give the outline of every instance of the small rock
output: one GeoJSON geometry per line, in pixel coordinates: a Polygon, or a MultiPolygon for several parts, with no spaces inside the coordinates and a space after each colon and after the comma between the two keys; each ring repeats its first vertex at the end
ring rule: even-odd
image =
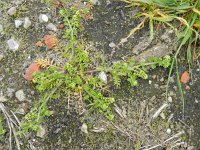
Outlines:
{"type": "Polygon", "coordinates": [[[20,101],[24,101],[26,98],[24,93],[23,90],[20,90],[15,93],[16,98],[20,101]]]}
{"type": "Polygon", "coordinates": [[[101,73],[100,71],[98,78],[99,76],[99,78],[102,82],[107,83],[107,77],[106,73],[102,71],[101,73]]]}
{"type": "Polygon", "coordinates": [[[13,39],[12,38],[7,41],[7,42],[9,49],[13,51],[14,53],[19,47],[19,43],[13,39]]]}
{"type": "Polygon", "coordinates": [[[50,23],[47,25],[47,29],[51,30],[55,32],[57,31],[57,28],[54,24],[50,23]]]}
{"type": "Polygon", "coordinates": [[[171,134],[171,129],[169,127],[166,132],[168,133],[166,134],[171,134]]]}
{"type": "Polygon", "coordinates": [[[163,76],[160,80],[160,82],[163,82],[164,80],[163,76]]]}
{"type": "Polygon", "coordinates": [[[44,14],[40,14],[39,17],[39,19],[40,23],[47,22],[48,22],[48,16],[44,14]]]}
{"type": "Polygon", "coordinates": [[[116,45],[114,42],[111,42],[109,45],[109,47],[113,48],[117,46],[116,45]]]}
{"type": "Polygon", "coordinates": [[[15,20],[15,27],[18,28],[23,24],[23,21],[19,20],[15,20]]]}
{"type": "Polygon", "coordinates": [[[168,102],[172,103],[170,102],[172,102],[172,97],[170,95],[168,98],[168,102]]]}
{"type": "Polygon", "coordinates": [[[87,125],[86,123],[83,123],[81,127],[81,131],[86,134],[88,134],[87,125]]]}
{"type": "Polygon", "coordinates": [[[31,22],[29,18],[27,16],[24,20],[24,28],[26,29],[31,26],[31,22]]]}
{"type": "Polygon", "coordinates": [[[2,60],[4,56],[1,54],[0,55],[0,62],[2,60]]]}
{"type": "Polygon", "coordinates": [[[160,113],[160,116],[164,121],[165,119],[166,118],[164,113],[162,113],[164,112],[160,113]]]}
{"type": "Polygon", "coordinates": [[[8,15],[12,16],[12,15],[16,14],[17,11],[16,7],[12,7],[7,11],[8,15]]]}
{"type": "Polygon", "coordinates": [[[153,81],[149,80],[149,84],[152,84],[152,82],[153,81]]]}
{"type": "Polygon", "coordinates": [[[39,126],[39,131],[38,129],[36,136],[37,134],[37,137],[43,138],[46,132],[45,128],[43,126],[39,126]]]}
{"type": "Polygon", "coordinates": [[[0,102],[6,102],[7,100],[4,96],[0,96],[0,102]]]}

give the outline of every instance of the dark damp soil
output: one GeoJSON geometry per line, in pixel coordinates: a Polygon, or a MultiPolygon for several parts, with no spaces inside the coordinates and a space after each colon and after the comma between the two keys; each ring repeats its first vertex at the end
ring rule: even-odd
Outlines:
{"type": "MultiPolygon", "coordinates": [[[[176,149],[185,149],[194,145],[197,150],[200,146],[200,133],[200,118],[199,75],[200,69],[197,61],[193,69],[193,79],[187,84],[182,86],[185,96],[185,113],[183,119],[182,110],[182,104],[179,97],[175,74],[174,72],[170,82],[169,93],[172,100],[160,116],[152,120],[152,116],[161,106],[167,102],[165,94],[168,74],[169,69],[157,68],[148,72],[149,80],[138,80],[139,85],[133,88],[124,80],[119,88],[111,88],[117,102],[113,105],[112,110],[115,114],[115,119],[112,121],[108,121],[101,115],[96,112],[87,112],[81,116],[77,114],[74,110],[69,112],[67,108],[67,100],[65,97],[49,103],[49,108],[55,113],[46,119],[43,125],[47,131],[44,138],[37,137],[34,133],[30,133],[27,137],[19,139],[23,149],[42,149],[77,150],[81,149],[88,150],[102,150],[107,149],[112,150],[124,150],[145,149],[145,146],[150,147],[161,143],[185,129],[187,136],[178,137],[154,149],[168,149],[180,142],[186,142],[176,149]],[[84,122],[88,127],[88,135],[82,132],[81,127],[84,122]],[[170,129],[170,133],[166,132],[170,129]]],[[[6,13],[7,9],[14,5],[8,1],[1,1],[0,9],[3,15],[0,16],[3,22],[0,22],[5,28],[7,32],[0,37],[0,53],[5,57],[1,60],[0,71],[0,93],[7,97],[8,101],[4,103],[8,109],[12,110],[17,112],[20,105],[15,96],[16,91],[23,89],[26,95],[29,110],[38,97],[33,85],[25,81],[23,77],[24,72],[28,65],[34,60],[39,57],[45,57],[47,56],[55,58],[56,52],[43,49],[38,49],[34,44],[46,34],[52,34],[52,31],[48,31],[44,25],[39,23],[37,18],[40,13],[45,13],[51,16],[53,14],[47,5],[39,0],[37,1],[28,1],[20,4],[18,18],[29,16],[33,23],[30,29],[26,30],[22,29],[16,29],[13,22],[15,18],[9,17],[6,13]],[[21,45],[20,49],[14,53],[7,48],[6,42],[10,37],[14,37],[20,41],[21,45]]],[[[125,60],[130,57],[145,58],[149,56],[162,56],[172,53],[176,40],[173,33],[171,31],[160,26],[156,32],[153,40],[149,40],[149,33],[148,24],[134,35],[129,38],[127,42],[115,49],[108,45],[112,42],[117,45],[121,39],[126,37],[129,33],[141,20],[132,18],[139,12],[139,8],[125,8],[125,4],[117,0],[110,0],[109,4],[104,0],[100,0],[101,4],[94,7],[93,11],[94,19],[90,22],[83,22],[85,27],[84,36],[87,42],[93,44],[95,50],[103,53],[108,64],[118,60],[125,60]],[[160,49],[156,53],[152,53],[151,49],[160,49]]],[[[8,131],[3,138],[1,143],[6,150],[8,143],[8,131]]],[[[58,24],[60,19],[50,16],[51,22],[58,24]]],[[[57,34],[58,38],[62,39],[61,30],[57,34]]],[[[186,66],[182,66],[181,73],[186,69],[186,66]]],[[[20,119],[25,115],[17,115],[20,119]]]]}

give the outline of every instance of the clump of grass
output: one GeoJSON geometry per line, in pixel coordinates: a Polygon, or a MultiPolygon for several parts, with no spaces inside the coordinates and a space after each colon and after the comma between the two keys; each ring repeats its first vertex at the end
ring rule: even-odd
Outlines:
{"type": "Polygon", "coordinates": [[[154,28],[155,24],[160,23],[167,25],[175,31],[178,38],[179,45],[173,57],[171,67],[169,73],[169,77],[167,85],[166,94],[166,100],[168,96],[168,92],[169,80],[175,64],[175,68],[176,72],[178,85],[183,105],[183,113],[185,106],[184,96],[182,90],[181,84],[179,79],[178,66],[178,56],[185,54],[180,51],[186,48],[186,55],[187,63],[190,69],[193,64],[193,58],[198,55],[196,51],[198,42],[200,39],[200,33],[199,35],[200,27],[200,0],[183,0],[179,1],[175,0],[145,0],[147,1],[140,0],[134,1],[136,0],[121,0],[127,3],[127,7],[136,7],[136,6],[141,8],[141,12],[134,17],[139,18],[143,18],[140,24],[138,24],[135,28],[131,30],[129,34],[126,38],[128,38],[143,27],[145,23],[149,23],[150,34],[150,38],[153,38],[154,34],[154,28]],[[173,26],[174,21],[179,21],[179,26],[173,26]]]}

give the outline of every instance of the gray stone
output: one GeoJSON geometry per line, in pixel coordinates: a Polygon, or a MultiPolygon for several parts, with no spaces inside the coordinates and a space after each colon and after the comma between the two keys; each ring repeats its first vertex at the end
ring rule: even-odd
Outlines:
{"type": "Polygon", "coordinates": [[[107,77],[106,73],[102,71],[101,73],[100,71],[98,78],[99,76],[99,78],[102,82],[107,83],[107,77]]]}
{"type": "Polygon", "coordinates": [[[39,17],[39,22],[41,23],[48,22],[48,16],[44,14],[40,14],[39,17]]]}
{"type": "Polygon", "coordinates": [[[16,14],[17,10],[16,7],[11,7],[7,12],[11,17],[13,15],[16,14]]]}
{"type": "Polygon", "coordinates": [[[57,28],[54,24],[50,23],[47,25],[47,29],[52,30],[52,31],[57,32],[57,28]]]}
{"type": "Polygon", "coordinates": [[[117,46],[116,45],[114,42],[111,42],[109,45],[109,47],[113,48],[117,46]]]}
{"type": "Polygon", "coordinates": [[[26,98],[24,93],[23,90],[20,90],[15,93],[16,98],[20,101],[24,101],[26,98]]]}
{"type": "Polygon", "coordinates": [[[13,39],[12,38],[7,41],[7,42],[9,49],[13,51],[14,53],[17,49],[18,51],[19,45],[19,43],[13,39]]]}
{"type": "Polygon", "coordinates": [[[15,27],[18,28],[23,24],[23,21],[19,20],[15,20],[15,27]]]}
{"type": "Polygon", "coordinates": [[[24,20],[24,28],[26,29],[31,26],[31,22],[29,18],[27,16],[24,20]]]}

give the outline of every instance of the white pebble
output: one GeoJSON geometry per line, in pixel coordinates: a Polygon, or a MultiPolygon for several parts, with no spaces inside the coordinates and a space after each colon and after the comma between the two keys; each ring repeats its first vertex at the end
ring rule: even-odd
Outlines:
{"type": "Polygon", "coordinates": [[[84,133],[88,134],[87,124],[85,123],[83,123],[81,127],[81,131],[84,133]]]}
{"type": "Polygon", "coordinates": [[[26,98],[24,93],[23,90],[20,90],[15,93],[16,98],[20,101],[24,101],[26,98]]]}
{"type": "Polygon", "coordinates": [[[31,26],[31,22],[29,18],[27,16],[24,20],[24,28],[26,29],[31,26]]]}
{"type": "Polygon", "coordinates": [[[23,21],[19,20],[15,20],[15,27],[18,28],[23,24],[23,21]]]}
{"type": "Polygon", "coordinates": [[[19,47],[19,43],[13,39],[9,39],[7,42],[9,49],[13,51],[14,53],[19,47]]]}
{"type": "Polygon", "coordinates": [[[171,129],[169,127],[166,132],[168,133],[166,134],[171,134],[171,129]]]}
{"type": "Polygon", "coordinates": [[[168,100],[171,104],[172,100],[172,97],[170,96],[169,95],[168,100]]]}
{"type": "Polygon", "coordinates": [[[48,16],[44,14],[40,14],[39,16],[39,20],[42,24],[44,22],[48,22],[48,16]]]}
{"type": "Polygon", "coordinates": [[[109,47],[113,48],[117,46],[116,45],[114,42],[111,42],[109,45],[109,47]]]}
{"type": "Polygon", "coordinates": [[[11,7],[7,12],[11,17],[13,15],[16,14],[17,10],[16,7],[11,7]]]}
{"type": "Polygon", "coordinates": [[[153,81],[149,80],[149,84],[152,84],[152,82],[153,81]]]}
{"type": "Polygon", "coordinates": [[[107,76],[105,72],[103,70],[101,73],[100,71],[98,78],[99,76],[99,78],[102,82],[107,83],[107,76]]]}
{"type": "Polygon", "coordinates": [[[55,32],[57,31],[57,28],[54,24],[50,23],[47,25],[47,29],[51,30],[55,32]]]}

